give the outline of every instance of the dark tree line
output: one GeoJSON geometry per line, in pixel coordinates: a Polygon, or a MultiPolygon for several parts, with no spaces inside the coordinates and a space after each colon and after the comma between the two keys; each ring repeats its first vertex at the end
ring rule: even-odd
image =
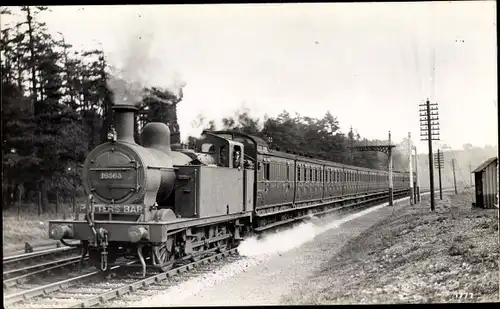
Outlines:
{"type": "MultiPolygon", "coordinates": [[[[45,24],[36,17],[48,8],[44,7],[23,6],[19,11],[14,8],[1,8],[1,16],[16,15],[18,22],[6,26],[2,25],[0,46],[1,58],[2,124],[2,200],[4,208],[11,206],[17,199],[20,193],[27,200],[36,201],[38,192],[42,192],[42,204],[45,208],[49,201],[54,201],[57,191],[62,198],[68,198],[75,187],[81,195],[81,167],[88,152],[104,140],[112,123],[112,115],[113,93],[107,84],[110,74],[103,50],[76,50],[66,42],[61,34],[55,36],[50,34],[45,24]]],[[[153,88],[144,90],[145,95],[142,102],[136,102],[140,110],[138,117],[138,125],[144,125],[148,118],[165,122],[178,131],[176,115],[175,108],[182,99],[182,93],[175,94],[167,90],[153,88]]]]}

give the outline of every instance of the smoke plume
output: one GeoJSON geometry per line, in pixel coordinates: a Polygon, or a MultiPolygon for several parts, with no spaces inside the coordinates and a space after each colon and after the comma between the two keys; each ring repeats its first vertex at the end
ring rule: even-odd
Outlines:
{"type": "Polygon", "coordinates": [[[169,74],[164,69],[160,60],[154,58],[153,53],[159,54],[158,50],[153,50],[154,34],[144,24],[135,34],[131,34],[128,39],[124,43],[119,53],[113,55],[109,60],[110,63],[107,86],[114,93],[114,104],[126,104],[137,105],[145,98],[152,98],[160,102],[167,104],[171,104],[171,102],[160,97],[148,89],[153,87],[162,92],[169,92],[177,96],[182,96],[182,90],[186,84],[181,79],[178,73],[169,74]],[[160,76],[161,80],[153,80],[153,76],[160,76]]]}

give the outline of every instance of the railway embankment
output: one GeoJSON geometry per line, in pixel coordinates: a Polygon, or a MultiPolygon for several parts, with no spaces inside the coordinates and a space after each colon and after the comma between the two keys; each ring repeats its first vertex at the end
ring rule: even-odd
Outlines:
{"type": "Polygon", "coordinates": [[[443,201],[437,195],[435,212],[430,211],[429,195],[423,197],[421,203],[411,206],[395,207],[393,213],[386,217],[346,243],[340,251],[333,256],[298,286],[281,298],[281,303],[286,304],[418,303],[461,302],[499,302],[499,246],[497,209],[471,208],[471,192],[463,192],[456,195],[452,192],[443,194],[443,201]]]}

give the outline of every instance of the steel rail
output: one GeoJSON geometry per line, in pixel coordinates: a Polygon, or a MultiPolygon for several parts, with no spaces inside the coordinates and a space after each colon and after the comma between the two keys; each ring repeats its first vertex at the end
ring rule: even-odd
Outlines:
{"type": "MultiPolygon", "coordinates": [[[[60,269],[70,266],[76,266],[80,261],[81,256],[73,257],[67,259],[63,259],[30,266],[20,269],[16,269],[8,271],[3,273],[4,277],[14,274],[28,271],[28,273],[21,274],[11,278],[5,279],[4,278],[3,285],[4,288],[11,288],[30,278],[43,273],[60,269]]],[[[88,256],[84,259],[88,261],[88,256]]]]}
{"type": "MultiPolygon", "coordinates": [[[[29,299],[55,292],[60,290],[65,289],[76,284],[80,281],[84,279],[88,279],[92,277],[95,277],[106,274],[99,270],[97,270],[86,274],[53,283],[38,287],[32,289],[11,294],[4,296],[4,305],[11,305],[18,302],[23,301],[29,300],[29,299]]],[[[109,270],[114,270],[118,268],[136,263],[138,261],[132,261],[122,265],[117,265],[110,268],[109,270]]]]}
{"type": "Polygon", "coordinates": [[[192,270],[196,266],[215,261],[231,255],[237,255],[237,249],[235,248],[208,257],[195,262],[177,267],[169,271],[150,276],[150,277],[136,281],[132,283],[126,284],[121,287],[105,292],[101,294],[84,299],[76,303],[63,308],[87,308],[104,303],[111,300],[122,297],[122,296],[135,291],[146,288],[150,285],[160,282],[170,277],[192,270]]]}
{"type": "Polygon", "coordinates": [[[65,252],[70,252],[74,251],[78,252],[79,250],[78,248],[70,247],[65,247],[57,248],[38,251],[18,255],[8,256],[3,258],[3,265],[6,266],[6,265],[14,263],[32,259],[40,257],[48,256],[53,254],[65,252]]]}

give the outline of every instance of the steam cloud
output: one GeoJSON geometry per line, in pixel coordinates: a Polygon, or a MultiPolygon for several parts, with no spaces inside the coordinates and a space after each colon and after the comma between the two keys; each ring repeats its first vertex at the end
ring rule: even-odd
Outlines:
{"type": "MultiPolygon", "coordinates": [[[[243,256],[252,257],[265,256],[288,251],[299,247],[305,243],[311,241],[317,236],[329,230],[339,228],[342,224],[387,206],[388,202],[383,204],[366,209],[340,218],[338,216],[332,215],[320,219],[312,220],[311,222],[303,223],[293,228],[280,232],[267,235],[260,239],[252,237],[245,240],[238,246],[238,252],[243,256]]],[[[408,199],[406,196],[398,201],[404,201],[408,199]]]]}
{"type": "MultiPolygon", "coordinates": [[[[114,63],[109,66],[109,75],[107,85],[114,95],[113,104],[126,104],[135,105],[140,103],[144,98],[148,97],[169,105],[171,102],[159,97],[150,91],[145,90],[149,87],[154,87],[160,91],[164,92],[168,91],[176,95],[182,94],[182,90],[186,84],[182,82],[178,74],[174,73],[171,79],[174,81],[168,82],[162,81],[154,83],[151,78],[163,68],[160,62],[153,58],[151,54],[154,39],[153,34],[144,29],[129,37],[120,53],[115,55],[112,59],[114,63]]],[[[163,79],[169,75],[163,74],[156,74],[162,76],[163,79]]]]}

